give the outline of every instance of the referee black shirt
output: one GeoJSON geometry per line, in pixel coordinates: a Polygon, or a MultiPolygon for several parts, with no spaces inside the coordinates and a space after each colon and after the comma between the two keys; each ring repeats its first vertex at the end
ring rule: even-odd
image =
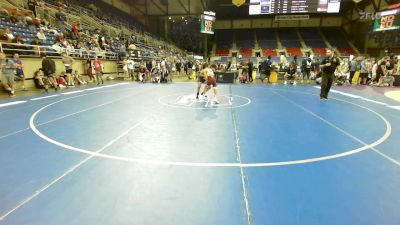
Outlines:
{"type": "Polygon", "coordinates": [[[340,64],[340,63],[339,59],[336,56],[330,57],[329,56],[324,59],[323,60],[321,64],[324,65],[328,63],[330,63],[330,65],[328,66],[324,66],[322,69],[323,74],[334,74],[334,73],[336,69],[340,64]]]}

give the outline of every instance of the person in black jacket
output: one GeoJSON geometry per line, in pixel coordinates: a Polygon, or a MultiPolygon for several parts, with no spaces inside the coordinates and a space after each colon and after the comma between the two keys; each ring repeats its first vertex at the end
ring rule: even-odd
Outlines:
{"type": "Polygon", "coordinates": [[[250,60],[248,63],[248,72],[249,82],[253,82],[253,77],[252,77],[254,66],[253,68],[253,64],[250,60]]]}
{"type": "MultiPolygon", "coordinates": [[[[267,83],[270,83],[270,78],[269,80],[271,73],[272,69],[272,65],[271,56],[268,56],[266,60],[261,64],[261,69],[263,72],[265,76],[264,78],[261,78],[262,83],[263,82],[265,78],[267,81],[267,83]]],[[[261,74],[261,71],[260,72],[261,74]]]]}
{"type": "Polygon", "coordinates": [[[334,51],[328,48],[327,53],[327,57],[322,61],[320,66],[322,69],[322,77],[321,86],[320,99],[323,100],[327,100],[328,98],[328,94],[332,85],[335,76],[334,73],[337,67],[340,63],[339,59],[336,57],[334,51]]]}
{"type": "Polygon", "coordinates": [[[47,78],[48,82],[52,85],[53,85],[56,91],[58,90],[58,86],[57,82],[55,78],[55,74],[56,68],[55,63],[52,59],[48,58],[47,58],[46,54],[43,54],[42,57],[42,70],[44,74],[47,78]]]}

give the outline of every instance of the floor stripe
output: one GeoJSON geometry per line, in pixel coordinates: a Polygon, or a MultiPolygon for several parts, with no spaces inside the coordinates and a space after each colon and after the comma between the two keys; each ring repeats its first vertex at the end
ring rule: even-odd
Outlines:
{"type": "MultiPolygon", "coordinates": [[[[247,219],[248,225],[251,225],[252,223],[250,207],[248,199],[248,195],[246,178],[245,174],[244,169],[243,167],[240,167],[240,171],[242,184],[243,196],[243,200],[245,204],[246,213],[247,215],[247,219]]],[[[239,164],[242,164],[241,154],[240,147],[240,143],[236,114],[234,108],[232,108],[231,111],[232,118],[232,122],[234,127],[235,147],[236,150],[237,160],[239,164]]],[[[229,99],[232,99],[232,93],[231,84],[229,87],[229,91],[230,95],[229,99]]]]}
{"type": "MultiPolygon", "coordinates": [[[[0,217],[0,221],[5,219],[5,218],[11,214],[31,201],[45,191],[70,174],[94,157],[94,155],[93,155],[86,158],[74,166],[69,169],[60,176],[55,179],[41,188],[34,192],[34,194],[28,197],[22,201],[16,206],[12,209],[7,212],[0,217]]],[[[149,119],[150,118],[148,118],[143,119],[143,120],[131,127],[120,135],[109,142],[103,147],[96,151],[96,153],[100,153],[109,147],[117,141],[126,135],[134,129],[138,127],[144,123],[145,121],[149,119]]]]}
{"type": "Polygon", "coordinates": [[[377,153],[383,157],[396,164],[399,166],[400,166],[400,161],[397,160],[392,158],[389,156],[381,152],[381,151],[374,148],[372,148],[373,151],[377,153]]]}
{"type": "MultiPolygon", "coordinates": [[[[339,94],[350,97],[354,98],[358,98],[369,102],[375,103],[381,105],[387,106],[389,104],[382,102],[378,101],[367,98],[357,95],[344,92],[332,89],[331,88],[330,92],[339,94]]],[[[314,88],[321,89],[321,87],[319,86],[314,86],[314,88]]]]}
{"type": "Polygon", "coordinates": [[[89,91],[102,89],[105,87],[99,86],[101,87],[88,88],[90,89],[85,89],[85,91],[89,91]]]}
{"type": "MultiPolygon", "coordinates": [[[[204,162],[190,162],[168,161],[151,160],[143,159],[122,157],[108,154],[99,153],[95,153],[92,151],[68,145],[52,139],[48,137],[39,131],[36,127],[34,123],[35,118],[38,113],[50,105],[45,106],[34,113],[31,117],[29,121],[30,126],[33,131],[41,138],[48,142],[66,149],[99,157],[128,162],[159,165],[176,166],[203,167],[262,167],[283,166],[316,162],[321,161],[334,159],[343,157],[358,153],[367,150],[384,142],[391,135],[392,129],[390,122],[386,118],[380,114],[364,106],[344,100],[340,99],[335,99],[335,100],[344,102],[351,104],[369,111],[376,115],[385,123],[386,127],[386,131],[384,135],[377,140],[372,143],[362,147],[337,154],[313,158],[309,158],[305,159],[289,161],[268,162],[254,163],[222,163],[218,162],[214,163],[204,162]]],[[[301,92],[295,92],[298,93],[303,93],[301,92]]]]}
{"type": "MultiPolygon", "coordinates": [[[[119,101],[124,99],[127,98],[134,96],[134,95],[143,93],[144,91],[137,93],[119,98],[120,99],[115,99],[115,100],[104,103],[103,104],[92,107],[76,112],[59,117],[39,124],[36,126],[40,126],[54,122],[65,118],[71,116],[84,112],[100,107],[119,101]]],[[[102,92],[97,92],[88,94],[80,95],[68,98],[51,103],[48,105],[47,106],[53,105],[53,104],[67,100],[83,96],[96,94],[106,92],[108,91],[104,91],[102,92]]],[[[32,128],[28,127],[3,136],[0,136],[0,139],[2,139],[31,129],[32,128]]]]}
{"type": "Polygon", "coordinates": [[[55,94],[57,95],[52,95],[41,97],[31,99],[29,100],[34,101],[38,100],[51,98],[59,96],[60,95],[55,94]]]}
{"type": "Polygon", "coordinates": [[[10,106],[20,104],[28,102],[26,101],[15,101],[11,102],[0,104],[0,108],[10,106]]]}
{"type": "Polygon", "coordinates": [[[377,101],[363,97],[360,97],[361,99],[369,102],[375,103],[380,105],[384,105],[385,106],[389,104],[383,102],[377,101]]]}
{"type": "MultiPolygon", "coordinates": [[[[274,91],[272,91],[286,100],[290,102],[294,105],[300,108],[304,111],[312,115],[325,123],[330,126],[341,132],[347,136],[351,138],[356,141],[365,146],[368,146],[368,144],[346,131],[338,127],[332,123],[328,121],[311,111],[299,104],[293,101],[285,96],[281,95],[281,94],[274,91]]],[[[399,162],[383,153],[372,146],[371,149],[375,152],[392,162],[400,166],[400,164],[399,162]]]]}
{"type": "Polygon", "coordinates": [[[60,94],[64,95],[69,95],[79,93],[84,92],[84,90],[76,90],[78,91],[74,91],[62,93],[60,94]]]}
{"type": "Polygon", "coordinates": [[[400,110],[400,106],[386,106],[393,109],[400,110]]]}

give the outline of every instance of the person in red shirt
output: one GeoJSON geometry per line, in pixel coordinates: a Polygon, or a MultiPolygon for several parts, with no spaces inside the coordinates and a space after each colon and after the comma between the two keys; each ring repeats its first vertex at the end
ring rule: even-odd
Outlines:
{"type": "Polygon", "coordinates": [[[72,26],[71,31],[72,29],[72,39],[77,40],[79,36],[79,23],[74,23],[72,26]]]}
{"type": "Polygon", "coordinates": [[[101,79],[101,84],[104,84],[103,76],[103,72],[104,68],[103,63],[96,57],[94,61],[93,62],[95,73],[97,80],[97,85],[100,85],[100,81],[101,79]]]}

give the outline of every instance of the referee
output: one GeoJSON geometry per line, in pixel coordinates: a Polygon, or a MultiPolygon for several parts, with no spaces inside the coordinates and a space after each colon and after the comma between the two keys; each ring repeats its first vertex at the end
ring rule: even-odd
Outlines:
{"type": "Polygon", "coordinates": [[[322,61],[320,66],[322,69],[322,79],[321,86],[320,99],[323,100],[327,100],[328,98],[328,94],[333,82],[334,78],[334,73],[337,67],[340,63],[339,59],[335,56],[335,53],[331,49],[327,49],[327,57],[322,61]]]}

